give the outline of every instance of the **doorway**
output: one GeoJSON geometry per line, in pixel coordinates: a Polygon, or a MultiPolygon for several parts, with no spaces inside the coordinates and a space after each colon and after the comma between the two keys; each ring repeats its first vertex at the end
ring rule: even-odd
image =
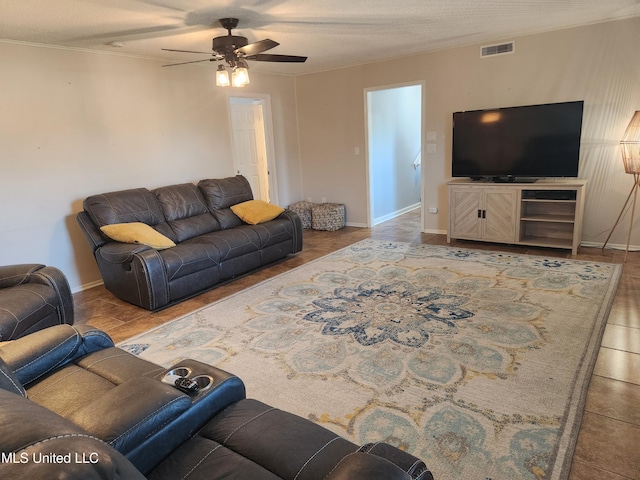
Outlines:
{"type": "Polygon", "coordinates": [[[366,99],[368,187],[369,204],[368,213],[369,226],[375,225],[421,207],[422,199],[422,165],[423,83],[416,83],[365,90],[366,99]]]}
{"type": "Polygon", "coordinates": [[[277,204],[277,190],[275,170],[275,161],[273,161],[273,140],[270,104],[268,95],[229,96],[229,104],[234,170],[237,174],[243,175],[248,180],[252,190],[254,198],[277,204]]]}

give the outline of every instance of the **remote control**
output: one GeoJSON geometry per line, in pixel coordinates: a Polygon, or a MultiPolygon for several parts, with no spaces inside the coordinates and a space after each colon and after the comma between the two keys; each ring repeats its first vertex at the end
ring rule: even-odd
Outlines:
{"type": "Polygon", "coordinates": [[[175,386],[179,389],[187,393],[196,393],[199,389],[197,382],[196,382],[191,379],[184,377],[179,377],[175,382],[175,386]]]}

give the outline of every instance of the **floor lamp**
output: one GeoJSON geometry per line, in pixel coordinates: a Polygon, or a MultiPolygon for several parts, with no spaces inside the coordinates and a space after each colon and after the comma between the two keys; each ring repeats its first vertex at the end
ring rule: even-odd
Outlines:
{"type": "Polygon", "coordinates": [[[624,261],[626,262],[629,246],[635,212],[637,194],[640,187],[640,111],[636,111],[631,120],[626,130],[621,143],[621,150],[624,164],[625,172],[634,176],[634,183],[623,207],[602,248],[605,248],[613,232],[619,223],[632,197],[633,197],[630,221],[627,239],[624,261]]]}

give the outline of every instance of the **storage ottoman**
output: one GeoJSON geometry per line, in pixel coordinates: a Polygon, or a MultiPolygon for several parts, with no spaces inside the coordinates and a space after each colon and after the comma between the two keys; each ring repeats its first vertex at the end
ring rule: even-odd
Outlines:
{"type": "Polygon", "coordinates": [[[319,204],[314,204],[311,209],[312,215],[312,228],[315,230],[320,230],[333,231],[341,229],[345,226],[346,209],[344,204],[330,203],[321,203],[319,204]]]}
{"type": "Polygon", "coordinates": [[[295,203],[288,206],[288,210],[295,212],[301,219],[303,229],[310,229],[312,226],[312,209],[313,203],[305,201],[300,201],[295,203]]]}

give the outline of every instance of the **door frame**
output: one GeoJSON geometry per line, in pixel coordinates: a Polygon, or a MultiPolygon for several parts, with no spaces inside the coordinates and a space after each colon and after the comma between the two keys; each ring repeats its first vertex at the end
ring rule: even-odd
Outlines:
{"type": "MultiPolygon", "coordinates": [[[[233,98],[239,98],[245,100],[249,99],[254,100],[254,104],[262,106],[263,127],[265,138],[266,159],[268,180],[266,183],[268,183],[270,203],[278,205],[278,191],[274,136],[271,103],[269,94],[264,94],[245,92],[233,92],[227,92],[228,119],[231,137],[231,143],[232,153],[235,159],[236,153],[233,138],[233,125],[231,117],[232,101],[233,98]]],[[[234,163],[234,172],[236,171],[234,163]]]]}
{"type": "Polygon", "coordinates": [[[424,187],[425,183],[424,179],[425,173],[425,147],[426,143],[425,138],[426,119],[425,80],[420,81],[406,82],[366,88],[363,90],[364,102],[365,147],[366,183],[367,207],[367,228],[373,227],[373,208],[374,194],[372,185],[373,181],[372,177],[373,173],[369,149],[369,121],[368,94],[370,92],[400,88],[408,86],[421,86],[421,131],[420,135],[421,153],[421,167],[420,184],[421,226],[421,231],[424,231],[424,214],[425,196],[424,187]]]}

